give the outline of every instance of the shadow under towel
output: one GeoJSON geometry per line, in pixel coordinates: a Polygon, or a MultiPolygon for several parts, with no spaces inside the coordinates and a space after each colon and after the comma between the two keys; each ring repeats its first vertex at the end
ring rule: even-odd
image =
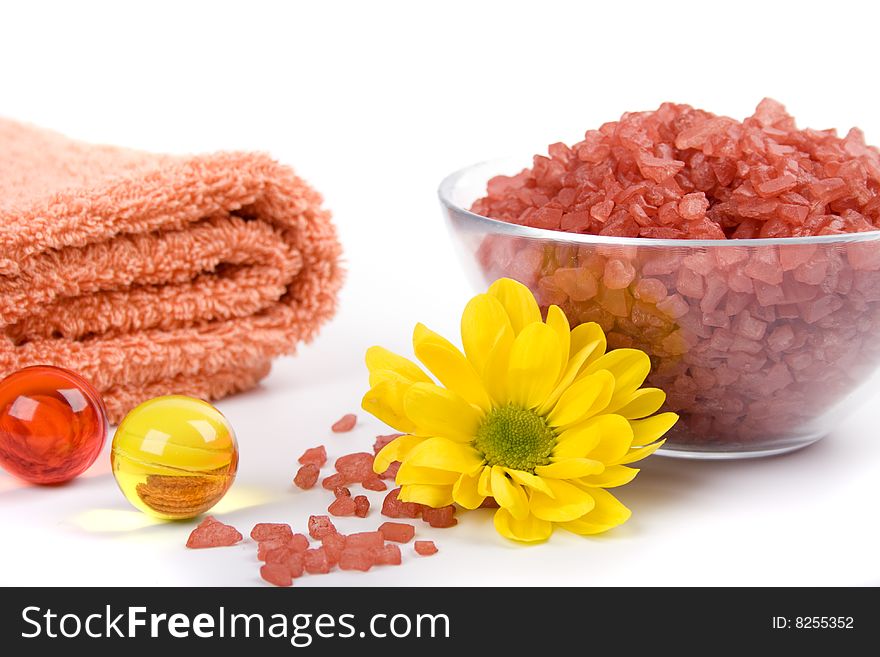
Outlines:
{"type": "Polygon", "coordinates": [[[52,364],[79,371],[103,393],[111,421],[117,423],[135,404],[162,394],[185,394],[213,400],[254,386],[268,374],[273,356],[293,353],[298,342],[310,340],[333,313],[342,277],[339,246],[334,227],[319,195],[288,168],[258,153],[221,153],[197,156],[169,156],[80,143],[38,128],[0,119],[0,377],[27,365],[52,364]]]}

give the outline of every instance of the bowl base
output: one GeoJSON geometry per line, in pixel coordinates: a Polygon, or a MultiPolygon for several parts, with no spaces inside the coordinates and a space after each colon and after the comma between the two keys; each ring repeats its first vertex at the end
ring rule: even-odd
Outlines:
{"type": "Polygon", "coordinates": [[[825,434],[820,434],[800,439],[796,442],[778,446],[772,446],[762,449],[741,449],[733,451],[722,451],[707,449],[699,449],[665,445],[655,453],[666,457],[686,459],[717,460],[749,459],[780,455],[799,450],[812,444],[822,438],[825,434]]]}

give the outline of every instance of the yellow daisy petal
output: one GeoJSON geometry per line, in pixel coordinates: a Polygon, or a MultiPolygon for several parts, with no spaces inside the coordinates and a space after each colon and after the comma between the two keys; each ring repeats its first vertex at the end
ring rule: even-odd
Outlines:
{"type": "Polygon", "coordinates": [[[643,459],[652,454],[665,443],[665,438],[649,445],[629,450],[616,464],[626,464],[635,462],[643,459]]]}
{"type": "Polygon", "coordinates": [[[535,322],[541,322],[541,316],[539,308],[531,292],[525,285],[508,278],[502,278],[495,281],[489,288],[488,293],[498,299],[504,307],[516,335],[518,334],[528,325],[535,322]]]}
{"type": "Polygon", "coordinates": [[[485,499],[485,495],[480,494],[478,487],[480,477],[482,470],[478,473],[472,474],[461,474],[453,486],[452,494],[455,502],[464,508],[472,510],[477,508],[482,504],[485,499]]]}
{"type": "Polygon", "coordinates": [[[548,309],[546,323],[557,335],[561,349],[560,372],[564,371],[569,359],[570,353],[571,341],[570,334],[571,334],[569,322],[564,312],[557,305],[551,305],[548,309]]]}
{"type": "Polygon", "coordinates": [[[457,481],[460,476],[458,472],[453,472],[415,465],[408,461],[404,461],[401,466],[395,479],[397,485],[411,485],[415,484],[426,485],[452,485],[457,481]]]}
{"type": "Polygon", "coordinates": [[[598,534],[613,528],[623,523],[630,518],[631,512],[612,495],[600,488],[589,491],[595,502],[595,506],[591,511],[580,518],[568,522],[560,523],[559,526],[574,533],[584,535],[598,534]]]}
{"type": "Polygon", "coordinates": [[[413,465],[433,468],[460,473],[471,473],[477,470],[483,463],[483,458],[473,447],[441,437],[432,437],[422,442],[411,450],[405,461],[413,465]]]}
{"type": "Polygon", "coordinates": [[[525,408],[535,408],[543,402],[554,388],[560,373],[560,358],[561,348],[554,330],[542,323],[534,323],[525,327],[517,336],[512,346],[509,360],[507,381],[508,399],[512,404],[525,408]]]}
{"type": "Polygon", "coordinates": [[[571,353],[576,354],[587,346],[591,346],[590,352],[584,363],[583,367],[587,366],[605,354],[607,347],[607,339],[600,325],[594,322],[588,322],[579,325],[572,330],[570,338],[571,342],[571,353]]]}
{"type": "Polygon", "coordinates": [[[548,539],[552,533],[553,527],[551,523],[529,514],[523,519],[517,519],[504,508],[499,508],[494,515],[494,525],[497,532],[506,538],[523,542],[540,542],[548,539]]]}
{"type": "Polygon", "coordinates": [[[465,400],[486,410],[491,407],[491,402],[480,377],[473,366],[461,352],[446,339],[421,324],[416,324],[413,335],[414,351],[419,360],[430,370],[445,387],[461,396],[465,400]]]}
{"type": "Polygon", "coordinates": [[[479,472],[479,477],[477,487],[478,494],[488,497],[492,495],[491,482],[491,476],[492,466],[483,466],[479,472]]]}
{"type": "Polygon", "coordinates": [[[665,434],[678,420],[678,414],[667,412],[644,419],[630,422],[634,434],[633,445],[638,446],[647,445],[653,442],[665,434]]]}
{"type": "Polygon", "coordinates": [[[511,468],[504,468],[513,481],[534,490],[540,491],[552,497],[553,493],[549,486],[539,477],[528,472],[511,468]]]}
{"type": "Polygon", "coordinates": [[[609,465],[602,473],[594,475],[581,477],[578,481],[589,487],[596,487],[609,488],[618,487],[626,484],[633,480],[640,470],[636,468],[630,468],[623,465],[609,465]]]}
{"type": "Polygon", "coordinates": [[[471,299],[463,311],[461,322],[461,330],[462,342],[465,354],[478,373],[482,373],[492,351],[499,341],[503,340],[512,342],[514,335],[513,329],[506,311],[498,299],[490,294],[480,294],[471,299]]]}
{"type": "Polygon", "coordinates": [[[483,380],[486,390],[497,406],[505,405],[508,401],[507,382],[507,375],[511,351],[514,339],[512,336],[502,336],[488,355],[483,371],[483,380]]]}
{"type": "Polygon", "coordinates": [[[362,400],[362,408],[373,415],[386,424],[404,433],[411,433],[416,431],[416,424],[409,419],[404,410],[403,399],[412,384],[402,383],[398,381],[388,380],[373,386],[364,396],[362,400]]]}
{"type": "Polygon", "coordinates": [[[654,413],[661,407],[665,400],[666,396],[665,392],[657,388],[643,388],[637,390],[627,397],[621,399],[616,407],[609,405],[608,412],[612,412],[629,419],[643,418],[654,413]]]}
{"type": "Polygon", "coordinates": [[[569,360],[565,368],[562,376],[554,389],[543,403],[538,407],[537,412],[542,415],[546,415],[550,412],[564,392],[570,387],[577,377],[583,366],[601,343],[594,341],[585,346],[573,355],[569,360]]]}
{"type": "Polygon", "coordinates": [[[547,483],[553,492],[553,498],[539,492],[533,492],[530,497],[529,508],[532,514],[539,518],[553,522],[564,522],[574,520],[586,514],[594,507],[595,503],[591,494],[567,482],[554,479],[546,479],[547,483]]]}
{"type": "Polygon", "coordinates": [[[615,378],[616,385],[612,404],[624,396],[632,393],[643,383],[650,370],[650,360],[645,352],[635,349],[615,349],[594,361],[583,370],[582,376],[591,374],[600,370],[607,370],[613,374],[615,378]]]}
{"type": "Polygon", "coordinates": [[[569,426],[593,416],[605,409],[612,397],[615,387],[614,377],[608,372],[600,370],[590,375],[581,378],[571,385],[562,395],[547,419],[550,425],[556,427],[569,426]]]}
{"type": "Polygon", "coordinates": [[[616,463],[625,455],[632,445],[633,433],[628,421],[618,415],[608,414],[596,417],[596,427],[600,434],[600,441],[585,455],[589,458],[607,463],[616,463]]]}
{"type": "Polygon", "coordinates": [[[422,435],[438,435],[466,443],[473,439],[482,418],[482,413],[453,392],[433,384],[419,383],[411,385],[404,395],[403,404],[406,415],[418,428],[418,433],[422,435]]]}
{"type": "Polygon", "coordinates": [[[381,474],[386,471],[392,462],[397,461],[402,461],[415,446],[425,441],[424,437],[412,435],[403,435],[395,439],[382,448],[379,453],[375,456],[373,464],[374,472],[381,474]]]}
{"type": "Polygon", "coordinates": [[[632,443],[632,430],[626,419],[611,413],[594,417],[562,433],[551,455],[554,459],[569,458],[588,458],[606,463],[615,463],[626,454],[632,443]]]}
{"type": "MultiPolygon", "coordinates": [[[[375,371],[384,370],[390,370],[396,372],[412,382],[432,382],[431,378],[415,363],[380,346],[374,346],[367,349],[365,356],[365,362],[371,374],[375,371]]],[[[371,379],[370,386],[375,385],[371,379]]]]}
{"type": "Polygon", "coordinates": [[[404,502],[414,502],[436,508],[447,506],[453,503],[452,490],[452,486],[418,485],[403,485],[397,497],[404,502]]]}
{"type": "Polygon", "coordinates": [[[606,468],[602,462],[585,458],[568,458],[546,465],[535,467],[535,474],[544,477],[555,479],[573,479],[586,476],[599,474],[606,468]]]}
{"type": "Polygon", "coordinates": [[[520,485],[510,480],[501,466],[493,466],[491,470],[491,485],[492,495],[500,506],[508,510],[514,518],[522,520],[528,516],[529,508],[528,497],[520,485]]]}

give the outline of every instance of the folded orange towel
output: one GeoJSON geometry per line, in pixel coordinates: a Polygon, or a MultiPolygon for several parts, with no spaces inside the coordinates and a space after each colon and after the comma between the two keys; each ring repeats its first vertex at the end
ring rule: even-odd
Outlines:
{"type": "Polygon", "coordinates": [[[322,209],[320,196],[288,168],[259,153],[225,153],[184,157],[153,154],[76,142],[55,133],[0,119],[0,376],[30,364],[55,364],[81,372],[103,392],[112,422],[118,421],[133,405],[156,395],[176,393],[214,399],[252,387],[269,372],[272,357],[293,352],[298,342],[312,338],[320,325],[332,316],[341,279],[340,248],[328,211],[322,209]]]}

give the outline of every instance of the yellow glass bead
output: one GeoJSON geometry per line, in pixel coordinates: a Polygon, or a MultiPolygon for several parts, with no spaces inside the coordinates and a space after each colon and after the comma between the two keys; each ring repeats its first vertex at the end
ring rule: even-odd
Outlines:
{"type": "Polygon", "coordinates": [[[238,450],[234,432],[228,421],[215,407],[201,400],[184,396],[163,396],[143,403],[131,411],[118,426],[112,443],[111,456],[112,469],[117,482],[127,499],[136,507],[147,514],[164,519],[185,519],[195,517],[213,507],[225,494],[234,480],[238,463],[238,450]]]}

